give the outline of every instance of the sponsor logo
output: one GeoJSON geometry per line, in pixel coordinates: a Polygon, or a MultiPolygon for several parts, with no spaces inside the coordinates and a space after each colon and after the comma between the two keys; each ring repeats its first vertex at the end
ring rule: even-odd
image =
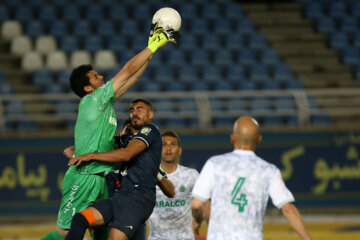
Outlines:
{"type": "Polygon", "coordinates": [[[113,124],[111,125],[117,126],[117,122],[115,118],[110,116],[109,119],[109,124],[113,124]]]}
{"type": "Polygon", "coordinates": [[[140,133],[146,135],[148,135],[150,133],[151,129],[152,128],[146,127],[145,127],[141,129],[140,133]]]}
{"type": "Polygon", "coordinates": [[[185,205],[186,203],[186,201],[184,200],[168,201],[164,201],[163,200],[159,201],[156,201],[156,207],[180,207],[185,205]]]}
{"type": "Polygon", "coordinates": [[[181,185],[179,189],[180,192],[185,192],[186,190],[185,186],[183,185],[181,185]]]}

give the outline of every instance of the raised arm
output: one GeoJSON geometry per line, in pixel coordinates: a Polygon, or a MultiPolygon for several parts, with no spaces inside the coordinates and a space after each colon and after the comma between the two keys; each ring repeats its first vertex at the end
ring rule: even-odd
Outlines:
{"type": "MultiPolygon", "coordinates": [[[[156,182],[159,187],[162,191],[167,197],[172,198],[175,196],[175,189],[173,183],[171,181],[164,177],[160,178],[158,177],[156,182]]],[[[159,176],[159,173],[158,174],[159,176]]]]}
{"type": "Polygon", "coordinates": [[[145,150],[147,146],[146,145],[142,140],[137,139],[133,139],[127,146],[126,148],[105,152],[99,153],[90,153],[82,155],[77,156],[73,158],[69,161],[68,165],[80,165],[80,163],[85,161],[96,160],[106,162],[123,162],[131,160],[134,157],[138,154],[145,150]]]}
{"type": "Polygon", "coordinates": [[[303,220],[299,212],[295,206],[291,203],[286,203],[281,209],[283,213],[283,214],[293,229],[300,235],[303,240],[310,240],[312,239],[309,233],[306,228],[303,220]]]}

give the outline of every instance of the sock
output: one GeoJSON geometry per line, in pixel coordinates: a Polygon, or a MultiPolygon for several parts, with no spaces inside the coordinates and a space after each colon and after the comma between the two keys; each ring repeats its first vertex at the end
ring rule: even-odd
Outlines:
{"type": "Polygon", "coordinates": [[[92,240],[107,240],[109,235],[109,233],[108,228],[105,228],[101,229],[96,229],[96,230],[91,232],[91,234],[92,240]]]}
{"type": "Polygon", "coordinates": [[[76,240],[83,239],[87,228],[89,227],[89,224],[86,218],[80,213],[76,213],[73,217],[70,229],[65,240],[76,240]]]}
{"type": "Polygon", "coordinates": [[[54,231],[49,233],[45,236],[42,238],[40,239],[43,240],[64,240],[65,238],[65,237],[61,235],[58,231],[54,230],[54,231]]]}

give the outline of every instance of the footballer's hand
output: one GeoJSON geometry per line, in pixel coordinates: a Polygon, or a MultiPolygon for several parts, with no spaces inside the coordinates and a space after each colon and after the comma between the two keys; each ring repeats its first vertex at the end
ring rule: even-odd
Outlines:
{"type": "Polygon", "coordinates": [[[71,158],[68,164],[68,166],[74,165],[78,166],[83,162],[90,161],[92,158],[92,154],[90,153],[82,155],[81,155],[71,158]]]}
{"type": "Polygon", "coordinates": [[[149,49],[154,53],[160,48],[164,46],[169,42],[173,42],[173,43],[177,44],[177,40],[179,36],[179,32],[172,30],[165,30],[159,29],[157,30],[156,30],[152,37],[153,38],[151,43],[148,46],[149,49]]]}
{"type": "Polygon", "coordinates": [[[193,232],[195,236],[199,236],[200,233],[199,232],[201,225],[202,224],[198,223],[195,219],[193,219],[192,224],[193,232]]]}

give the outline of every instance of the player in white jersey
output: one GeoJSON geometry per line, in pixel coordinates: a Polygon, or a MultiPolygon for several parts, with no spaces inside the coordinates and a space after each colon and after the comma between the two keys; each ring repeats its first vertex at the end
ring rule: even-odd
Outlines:
{"type": "Polygon", "coordinates": [[[190,168],[177,164],[182,151],[178,135],[172,131],[165,131],[162,136],[163,145],[162,152],[161,167],[165,172],[168,178],[175,185],[175,198],[167,198],[162,192],[158,186],[156,190],[156,205],[149,219],[149,225],[150,231],[149,240],[194,240],[194,236],[192,228],[191,197],[191,193],[196,180],[199,174],[195,169],[190,168]]]}
{"type": "Polygon", "coordinates": [[[261,142],[261,137],[258,124],[255,119],[248,117],[241,117],[235,121],[233,132],[231,135],[231,141],[234,146],[234,151],[224,154],[212,157],[206,162],[194,187],[192,194],[193,198],[192,203],[192,207],[193,215],[197,223],[193,231],[197,231],[203,219],[204,203],[206,200],[211,199],[210,219],[207,236],[207,240],[217,240],[222,239],[233,240],[256,240],[263,239],[262,228],[264,216],[269,196],[270,196],[274,205],[281,210],[288,221],[295,231],[300,235],[302,239],[311,239],[300,214],[297,209],[292,203],[294,198],[290,191],[286,187],[279,170],[276,166],[265,161],[256,155],[254,151],[257,145],[261,142]]]}

